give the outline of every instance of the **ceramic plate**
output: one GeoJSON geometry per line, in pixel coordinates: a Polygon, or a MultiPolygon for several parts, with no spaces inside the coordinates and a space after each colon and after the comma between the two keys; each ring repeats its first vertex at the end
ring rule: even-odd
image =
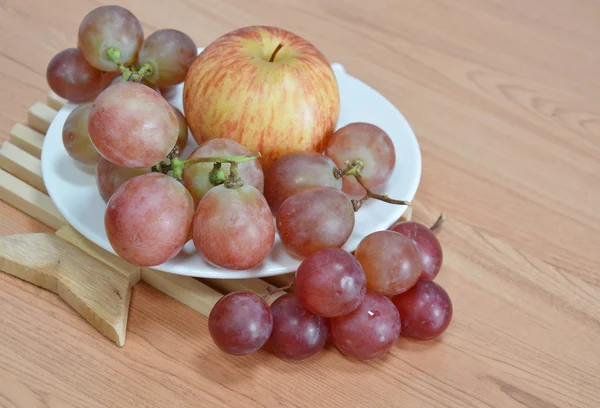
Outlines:
{"type": "MultiPolygon", "coordinates": [[[[104,222],[105,203],[99,194],[96,186],[94,168],[82,165],[71,158],[66,151],[62,142],[62,128],[69,114],[77,105],[68,103],[58,112],[47,133],[42,150],[42,172],[47,191],[59,211],[74,228],[91,241],[108,251],[114,253],[105,233],[104,222]]],[[[339,86],[341,101],[341,112],[337,127],[341,127],[349,123],[361,121],[374,124],[385,130],[393,140],[397,157],[396,166],[386,190],[390,197],[409,200],[414,198],[421,177],[421,158],[418,143],[412,130],[405,118],[390,102],[375,90],[348,74],[340,64],[332,64],[339,86]]],[[[260,265],[252,270],[240,271],[226,270],[207,264],[196,251],[192,241],[188,242],[181,253],[171,260],[153,268],[161,271],[190,276],[228,279],[272,276],[294,271],[302,260],[291,256],[276,237],[274,248],[269,257],[260,265]]],[[[357,212],[354,231],[344,248],[350,251],[354,250],[362,238],[373,232],[387,228],[403,214],[407,207],[369,200],[363,208],[357,212]]],[[[179,85],[164,95],[171,103],[183,111],[182,100],[183,85],[179,85]]],[[[197,146],[190,134],[190,141],[182,157],[186,157],[197,146]]]]}

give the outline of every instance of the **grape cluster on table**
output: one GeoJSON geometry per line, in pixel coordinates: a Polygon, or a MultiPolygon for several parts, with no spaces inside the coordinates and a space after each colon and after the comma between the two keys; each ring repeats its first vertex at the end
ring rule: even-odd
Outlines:
{"type": "Polygon", "coordinates": [[[305,359],[319,352],[329,340],[348,357],[363,359],[378,358],[395,344],[400,335],[419,340],[434,339],[446,330],[452,317],[452,304],[446,291],[433,281],[442,265],[442,248],[431,228],[408,220],[364,237],[353,254],[342,249],[353,231],[356,211],[369,199],[385,199],[384,191],[396,164],[394,144],[386,132],[373,124],[357,122],[341,127],[329,137],[323,152],[292,152],[281,157],[265,170],[250,150],[230,139],[202,140],[202,135],[193,135],[199,145],[185,160],[178,158],[188,143],[188,127],[184,114],[164,99],[160,90],[183,82],[198,50],[190,37],[177,30],[158,30],[145,39],[141,25],[134,15],[120,6],[102,6],[91,11],[80,24],[77,46],[58,53],[48,64],[47,79],[52,91],[78,105],[68,117],[63,129],[63,143],[70,157],[84,164],[96,166],[96,182],[100,196],[106,201],[105,226],[109,240],[116,253],[131,264],[154,267],[175,257],[190,239],[205,262],[230,270],[248,270],[261,264],[273,249],[276,230],[288,252],[303,260],[295,274],[293,291],[277,298],[269,307],[266,296],[245,292],[230,293],[217,302],[209,317],[209,331],[216,345],[226,352],[239,356],[264,348],[285,359],[305,359]]]}

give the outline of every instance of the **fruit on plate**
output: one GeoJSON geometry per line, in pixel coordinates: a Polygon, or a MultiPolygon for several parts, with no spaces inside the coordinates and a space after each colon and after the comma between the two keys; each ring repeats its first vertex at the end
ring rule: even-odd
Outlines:
{"type": "Polygon", "coordinates": [[[143,29],[138,19],[129,11],[122,7],[114,5],[96,7],[85,16],[80,25],[78,32],[78,47],[87,61],[94,67],[103,71],[118,71],[119,67],[108,57],[108,50],[113,47],[119,50],[120,60],[125,66],[134,63],[143,40],[143,29]]]}
{"type": "Polygon", "coordinates": [[[148,173],[133,178],[120,186],[107,203],[105,215],[105,227],[108,238],[112,247],[118,255],[129,263],[140,266],[155,266],[165,262],[179,253],[188,239],[194,213],[194,204],[191,196],[184,186],[172,177],[158,173],[148,173]]]}
{"type": "Polygon", "coordinates": [[[292,152],[281,157],[273,163],[269,170],[265,175],[265,183],[264,194],[273,212],[277,213],[282,203],[291,196],[302,191],[315,187],[333,187],[339,189],[342,187],[342,179],[335,177],[333,171],[336,167],[335,163],[328,157],[320,153],[312,152],[292,152]]]}
{"type": "Polygon", "coordinates": [[[203,50],[189,69],[184,85],[184,109],[191,132],[198,141],[219,138],[231,138],[252,151],[258,151],[262,154],[261,162],[266,170],[272,162],[286,153],[294,151],[322,151],[328,138],[334,130],[339,115],[340,105],[338,86],[330,64],[319,50],[309,42],[290,32],[279,28],[264,26],[253,26],[239,29],[223,35],[203,50]]]}
{"type": "Polygon", "coordinates": [[[67,152],[71,157],[80,162],[86,164],[91,165],[97,162],[99,155],[97,151],[91,142],[88,130],[88,122],[89,114],[92,104],[88,103],[79,106],[72,111],[67,118],[63,127],[62,134],[63,143],[67,152]]]}
{"type": "Polygon", "coordinates": [[[104,201],[108,201],[120,186],[129,180],[137,176],[150,172],[150,168],[135,169],[137,168],[130,168],[117,165],[99,156],[96,166],[96,181],[99,192],[104,201]]]}
{"type": "Polygon", "coordinates": [[[220,185],[209,190],[199,203],[194,217],[192,233],[195,246],[199,254],[208,262],[223,268],[235,270],[243,270],[250,269],[262,263],[271,251],[275,237],[275,228],[273,219],[267,203],[260,191],[250,185],[231,188],[225,185],[220,185]]]}
{"type": "MultiPolygon", "coordinates": [[[[190,192],[197,204],[207,192],[215,186],[209,181],[209,175],[213,168],[213,163],[208,162],[191,165],[183,170],[183,183],[190,192]]],[[[203,143],[191,153],[188,159],[199,157],[227,156],[246,155],[251,153],[248,149],[233,140],[227,139],[214,139],[203,143]]],[[[262,193],[264,186],[264,177],[262,168],[260,164],[257,160],[252,160],[238,165],[238,172],[244,184],[253,186],[262,193]]],[[[226,163],[220,166],[228,174],[230,169],[230,164],[226,163]]]]}
{"type": "MultiPolygon", "coordinates": [[[[396,157],[393,142],[387,133],[380,128],[372,124],[360,122],[354,122],[336,130],[328,140],[325,152],[335,163],[338,167],[343,168],[347,162],[353,162],[358,159],[361,163],[360,174],[366,187],[376,192],[380,192],[390,178],[395,166],[396,157]]],[[[359,197],[364,195],[364,189],[358,181],[351,177],[344,177],[342,190],[352,197],[359,197]]]]}
{"type": "Polygon", "coordinates": [[[89,115],[89,131],[92,142],[101,155],[108,160],[116,164],[127,167],[140,168],[150,167],[162,161],[170,152],[176,144],[179,132],[179,122],[171,106],[162,96],[146,86],[133,82],[122,82],[106,88],[95,100],[89,115]]]}
{"type": "Polygon", "coordinates": [[[98,95],[103,90],[103,75],[101,71],[95,68],[88,63],[79,49],[75,48],[70,48],[60,52],[54,56],[47,67],[46,74],[47,82],[50,87],[57,95],[76,103],[89,101],[98,95]]]}

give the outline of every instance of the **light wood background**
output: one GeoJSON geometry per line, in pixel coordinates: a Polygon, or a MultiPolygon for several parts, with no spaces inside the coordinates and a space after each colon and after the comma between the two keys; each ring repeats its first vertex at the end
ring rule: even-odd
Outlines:
{"type": "MultiPolygon", "coordinates": [[[[350,361],[331,349],[308,361],[289,364],[263,352],[238,359],[217,352],[209,338],[205,318],[141,282],[133,289],[127,345],[121,350],[101,335],[56,296],[0,273],[0,407],[326,407],[599,407],[600,401],[600,2],[596,0],[379,0],[361,1],[189,0],[151,1],[129,0],[120,2],[140,18],[147,33],[159,28],[178,28],[188,33],[202,46],[229,30],[251,24],[281,25],[313,41],[333,62],[342,62],[349,72],[377,88],[403,112],[419,137],[423,155],[423,178],[417,197],[416,219],[430,223],[441,210],[449,217],[440,237],[445,250],[445,263],[438,281],[448,290],[454,302],[455,317],[448,332],[438,341],[423,343],[401,340],[386,359],[362,363],[350,361]]],[[[45,65],[56,52],[75,45],[78,23],[88,11],[102,2],[87,0],[0,0],[0,138],[5,139],[14,123],[24,121],[27,109],[46,95],[45,65]]],[[[43,231],[47,228],[0,202],[0,235],[43,231]]]]}

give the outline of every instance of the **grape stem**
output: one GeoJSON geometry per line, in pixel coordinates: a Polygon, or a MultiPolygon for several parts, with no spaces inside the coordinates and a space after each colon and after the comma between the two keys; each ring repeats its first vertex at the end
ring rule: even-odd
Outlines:
{"type": "Polygon", "coordinates": [[[287,291],[293,288],[295,284],[295,282],[294,282],[289,283],[289,284],[279,288],[272,286],[268,286],[267,289],[267,294],[264,296],[270,296],[276,293],[287,291]]]}
{"type": "Polygon", "coordinates": [[[444,213],[441,213],[437,220],[435,222],[430,228],[431,231],[435,233],[437,233],[441,227],[445,220],[445,216],[444,213]]]}
{"type": "Polygon", "coordinates": [[[272,54],[269,60],[269,62],[274,62],[274,60],[277,54],[283,46],[283,45],[281,42],[276,48],[272,54]]]}
{"type": "Polygon", "coordinates": [[[182,160],[177,157],[173,157],[168,160],[163,161],[152,167],[152,171],[166,174],[171,171],[174,178],[181,181],[183,169],[199,163],[230,163],[230,173],[227,180],[222,180],[226,183],[229,182],[232,188],[240,187],[242,182],[237,171],[237,165],[249,161],[259,158],[261,156],[258,152],[253,154],[233,156],[196,157],[191,159],[182,160]]]}
{"type": "Polygon", "coordinates": [[[356,159],[351,162],[347,160],[345,169],[335,168],[333,171],[335,179],[338,179],[344,176],[353,176],[366,192],[366,195],[360,199],[356,200],[355,199],[351,200],[355,212],[359,210],[362,206],[370,197],[390,204],[411,206],[412,205],[411,201],[393,199],[384,194],[376,194],[367,187],[361,174],[361,172],[364,167],[364,163],[361,159],[356,159]]]}
{"type": "Polygon", "coordinates": [[[216,186],[222,184],[226,181],[227,181],[227,176],[224,170],[221,163],[214,163],[213,168],[209,174],[209,180],[213,186],[216,186]]]}
{"type": "Polygon", "coordinates": [[[122,81],[127,82],[139,82],[146,76],[152,75],[153,71],[153,67],[148,62],[143,65],[136,71],[134,67],[127,67],[121,63],[121,53],[119,49],[115,47],[110,47],[107,51],[106,55],[108,59],[112,62],[117,65],[122,75],[122,81]]]}

